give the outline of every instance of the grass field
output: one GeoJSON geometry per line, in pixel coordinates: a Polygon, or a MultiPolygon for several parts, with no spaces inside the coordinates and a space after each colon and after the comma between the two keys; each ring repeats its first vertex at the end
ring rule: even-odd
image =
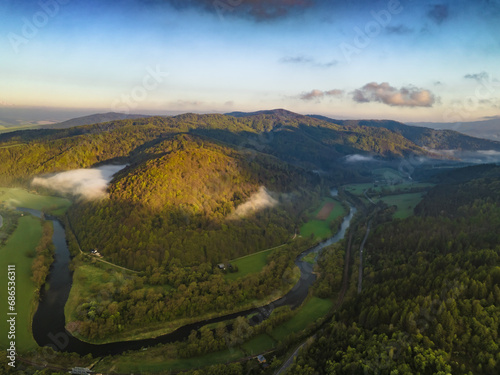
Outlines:
{"type": "Polygon", "coordinates": [[[328,299],[321,299],[317,297],[313,297],[303,306],[297,314],[288,321],[272,330],[271,337],[277,341],[282,340],[292,333],[298,332],[306,328],[309,324],[314,322],[327,314],[327,312],[333,307],[333,302],[328,299]]]}
{"type": "Polygon", "coordinates": [[[386,196],[381,198],[381,200],[390,206],[395,205],[397,206],[397,210],[394,214],[393,217],[398,219],[402,219],[410,217],[414,214],[414,209],[416,206],[422,199],[425,193],[414,193],[410,194],[406,194],[392,195],[386,196]]]}
{"type": "Polygon", "coordinates": [[[198,357],[183,359],[167,359],[162,355],[153,355],[149,353],[149,350],[141,351],[112,358],[106,358],[95,367],[93,371],[107,373],[112,369],[119,373],[139,373],[152,372],[165,373],[169,371],[187,370],[234,361],[245,356],[244,352],[236,348],[208,354],[198,357]]]}
{"type": "Polygon", "coordinates": [[[70,200],[64,198],[49,196],[45,196],[34,194],[22,189],[14,188],[8,188],[0,187],[0,203],[3,203],[8,208],[22,207],[34,209],[54,214],[61,214],[65,212],[71,204],[70,200]]]}
{"type": "Polygon", "coordinates": [[[235,280],[243,277],[249,274],[256,273],[260,272],[267,263],[267,258],[271,252],[277,248],[272,248],[263,251],[245,256],[231,261],[230,263],[234,266],[238,266],[238,272],[232,273],[228,273],[224,276],[228,280],[235,280]]]}
{"type": "Polygon", "coordinates": [[[346,211],[340,202],[334,199],[330,198],[324,198],[321,202],[319,206],[316,210],[308,214],[310,220],[301,226],[300,230],[300,234],[304,237],[308,237],[314,234],[316,239],[323,239],[329,237],[333,235],[330,225],[332,221],[337,219],[342,216],[346,215],[346,211]],[[320,220],[316,219],[317,215],[322,209],[326,203],[332,203],[336,204],[326,220],[320,220]]]}
{"type": "MultiPolygon", "coordinates": [[[[26,256],[27,252],[32,250],[37,246],[42,234],[41,221],[31,216],[24,216],[19,219],[17,228],[4,246],[0,250],[0,273],[5,277],[4,284],[0,289],[0,310],[5,314],[7,311],[7,295],[6,278],[8,265],[16,265],[16,303],[15,307],[18,314],[16,318],[16,339],[17,349],[20,353],[35,349],[37,345],[32,336],[31,329],[32,319],[35,303],[33,299],[35,287],[31,279],[31,266],[33,259],[26,256]]],[[[8,339],[6,333],[8,328],[6,319],[0,319],[0,347],[7,348],[8,339]]]]}
{"type": "Polygon", "coordinates": [[[268,334],[264,333],[253,338],[240,346],[247,355],[256,355],[272,349],[276,346],[277,342],[271,337],[268,334]]]}

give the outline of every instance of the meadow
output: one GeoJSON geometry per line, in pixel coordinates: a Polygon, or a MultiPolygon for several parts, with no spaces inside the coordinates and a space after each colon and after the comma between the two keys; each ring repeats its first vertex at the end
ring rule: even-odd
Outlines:
{"type": "Polygon", "coordinates": [[[404,219],[409,217],[414,214],[414,209],[418,203],[422,200],[425,193],[412,193],[408,194],[390,195],[383,197],[379,199],[390,206],[394,205],[398,207],[396,211],[393,215],[394,218],[399,219],[404,219]]]}
{"type": "Polygon", "coordinates": [[[9,208],[24,207],[39,210],[56,215],[64,214],[71,204],[69,199],[51,196],[47,196],[31,193],[23,189],[15,188],[10,188],[0,187],[0,203],[4,205],[4,207],[9,208]]]}
{"type": "Polygon", "coordinates": [[[177,371],[194,369],[202,367],[235,361],[245,356],[244,352],[237,348],[233,348],[222,351],[207,354],[202,356],[184,359],[180,358],[168,358],[171,354],[167,348],[163,350],[156,348],[150,348],[146,350],[134,352],[120,356],[114,357],[108,357],[99,362],[93,371],[106,373],[111,371],[110,369],[119,373],[143,373],[147,372],[156,373],[165,373],[165,371],[177,371]]]}
{"type": "MultiPolygon", "coordinates": [[[[31,269],[33,258],[28,255],[35,249],[39,242],[42,234],[42,228],[40,220],[31,216],[19,217],[18,225],[16,229],[4,246],[0,248],[0,271],[6,276],[8,265],[15,265],[16,271],[16,301],[15,308],[17,313],[16,320],[16,338],[17,350],[21,353],[29,351],[36,348],[37,344],[33,338],[31,330],[32,320],[36,305],[36,301],[34,300],[35,286],[31,278],[32,274],[31,269]]],[[[6,313],[8,308],[7,301],[7,288],[3,286],[0,290],[0,311],[6,313]]],[[[0,319],[0,332],[4,333],[8,332],[7,319],[0,319]]],[[[6,334],[0,335],[0,347],[7,348],[8,339],[6,334]]]]}
{"type": "Polygon", "coordinates": [[[234,266],[238,267],[238,272],[229,272],[224,276],[228,280],[235,280],[244,277],[249,274],[256,273],[260,272],[267,263],[267,259],[270,254],[275,250],[283,245],[277,247],[265,250],[245,256],[230,261],[230,263],[234,268],[234,266]]]}
{"type": "Polygon", "coordinates": [[[304,223],[300,229],[301,236],[305,237],[314,236],[316,240],[324,239],[330,237],[334,234],[331,227],[331,223],[336,220],[346,215],[346,211],[342,204],[338,200],[330,198],[324,198],[316,209],[312,211],[307,215],[309,219],[306,223],[304,223]],[[321,211],[325,204],[330,202],[335,204],[334,208],[330,213],[326,220],[321,220],[317,219],[317,214],[321,211]]]}

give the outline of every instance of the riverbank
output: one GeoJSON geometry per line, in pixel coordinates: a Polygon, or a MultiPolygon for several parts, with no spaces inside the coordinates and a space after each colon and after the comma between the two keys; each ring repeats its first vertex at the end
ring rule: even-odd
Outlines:
{"type": "Polygon", "coordinates": [[[66,244],[64,231],[58,231],[60,238],[55,242],[56,250],[56,260],[50,274],[51,286],[43,297],[33,325],[36,340],[41,345],[50,345],[50,333],[65,335],[67,344],[59,350],[78,353],[84,355],[91,353],[95,356],[102,356],[112,354],[119,354],[131,350],[137,350],[143,347],[148,347],[162,343],[163,344],[186,339],[192,331],[198,329],[207,324],[221,322],[256,313],[260,314],[262,319],[266,319],[271,311],[278,307],[289,305],[293,307],[298,307],[308,295],[309,289],[316,279],[311,264],[300,260],[306,253],[318,252],[325,247],[343,238],[356,209],[352,208],[350,213],[345,219],[338,234],[327,241],[305,251],[296,259],[295,264],[301,269],[301,276],[298,281],[286,295],[264,306],[244,311],[194,323],[185,325],[169,334],[152,339],[116,342],[98,345],[85,342],[67,334],[64,325],[64,306],[71,288],[71,273],[69,269],[69,264],[62,264],[57,259],[62,255],[69,258],[69,252],[66,244]],[[63,283],[53,282],[61,278],[70,280],[63,283]]]}

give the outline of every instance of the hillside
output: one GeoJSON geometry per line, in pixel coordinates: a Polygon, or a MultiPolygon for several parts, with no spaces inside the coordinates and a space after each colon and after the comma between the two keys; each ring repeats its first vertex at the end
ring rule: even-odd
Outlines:
{"type": "Polygon", "coordinates": [[[78,168],[83,168],[108,161],[130,162],[143,158],[141,151],[146,144],[157,142],[169,135],[183,133],[190,133],[221,141],[239,150],[249,150],[253,153],[267,153],[284,161],[307,169],[331,171],[339,174],[340,178],[345,174],[352,175],[352,168],[344,168],[338,163],[344,156],[359,153],[373,155],[389,160],[412,154],[427,155],[426,151],[398,134],[382,128],[372,128],[357,126],[343,126],[295,114],[283,115],[272,113],[237,117],[225,115],[206,115],[186,114],[173,117],[154,117],[131,120],[120,120],[65,129],[43,129],[27,131],[19,131],[0,135],[0,156],[5,162],[0,167],[0,181],[5,184],[18,183],[26,184],[32,175],[78,168]]]}
{"type": "Polygon", "coordinates": [[[301,213],[311,201],[320,185],[318,177],[261,154],[255,159],[248,159],[246,154],[197,136],[180,134],[173,136],[144,150],[143,154],[150,156],[147,160],[133,164],[119,173],[109,187],[110,198],[102,201],[79,202],[68,212],[76,234],[85,249],[98,248],[103,255],[114,262],[138,270],[144,270],[149,266],[155,268],[179,262],[185,266],[206,262],[212,265],[286,242],[293,233],[301,213]],[[254,203],[255,210],[247,202],[254,203]],[[242,209],[246,203],[249,210],[242,209]]]}
{"type": "Polygon", "coordinates": [[[473,137],[451,130],[439,130],[417,126],[410,126],[396,121],[386,120],[335,120],[322,116],[312,115],[311,117],[320,119],[341,125],[358,127],[363,126],[387,129],[399,134],[419,146],[435,150],[455,150],[466,151],[489,150],[500,151],[500,142],[473,137]]]}

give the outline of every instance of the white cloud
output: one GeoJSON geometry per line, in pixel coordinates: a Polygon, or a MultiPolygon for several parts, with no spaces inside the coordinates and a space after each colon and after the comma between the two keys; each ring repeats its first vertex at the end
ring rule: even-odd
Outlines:
{"type": "Polygon", "coordinates": [[[124,168],[124,165],[109,165],[96,168],[86,169],[80,169],[62,172],[49,177],[35,177],[32,182],[33,185],[48,188],[64,194],[71,194],[87,200],[101,199],[106,197],[106,190],[114,174],[124,168]]]}
{"type": "Polygon", "coordinates": [[[392,106],[415,107],[431,107],[436,102],[436,98],[429,90],[413,87],[403,87],[399,89],[391,86],[386,82],[379,84],[375,82],[371,82],[358,89],[353,92],[353,100],[358,103],[379,102],[392,106]]]}

